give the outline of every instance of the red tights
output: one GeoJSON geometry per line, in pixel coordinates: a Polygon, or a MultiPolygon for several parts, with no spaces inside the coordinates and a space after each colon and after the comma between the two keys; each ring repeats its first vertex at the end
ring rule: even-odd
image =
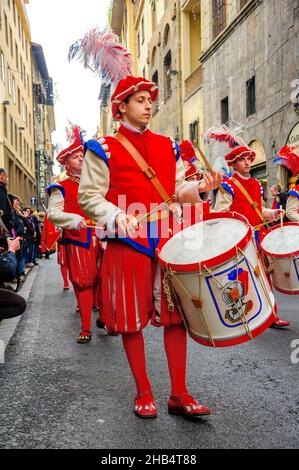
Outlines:
{"type": "MultiPolygon", "coordinates": [[[[186,366],[187,344],[186,331],[183,325],[175,325],[164,328],[164,343],[167,359],[171,383],[171,395],[178,396],[187,393],[186,382],[186,366]]],[[[128,335],[123,335],[123,344],[132,373],[136,382],[137,391],[138,395],[144,392],[151,391],[151,385],[147,375],[143,333],[140,332],[128,335]]]]}
{"type": "Polygon", "coordinates": [[[88,288],[80,290],[75,284],[74,287],[75,292],[80,312],[81,319],[82,325],[82,331],[85,330],[90,331],[91,327],[91,321],[92,311],[94,296],[93,287],[88,288]]]}
{"type": "Polygon", "coordinates": [[[62,267],[61,265],[61,272],[63,279],[64,283],[64,287],[69,287],[68,273],[68,269],[67,265],[63,265],[62,267]]]}

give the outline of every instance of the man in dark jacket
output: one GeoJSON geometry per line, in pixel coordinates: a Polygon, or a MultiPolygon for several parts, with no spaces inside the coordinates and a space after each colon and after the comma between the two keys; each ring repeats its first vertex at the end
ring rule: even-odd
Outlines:
{"type": "Polygon", "coordinates": [[[4,168],[0,168],[0,208],[3,212],[2,218],[3,222],[9,231],[11,231],[13,227],[13,221],[12,208],[8,197],[7,190],[8,179],[8,175],[5,169],[4,168]]]}
{"type": "MultiPolygon", "coordinates": [[[[4,319],[12,318],[21,315],[25,311],[26,307],[26,302],[24,298],[19,295],[12,292],[8,290],[0,288],[0,321],[4,319]]],[[[4,253],[0,253],[0,282],[8,282],[14,279],[16,275],[17,265],[17,261],[15,253],[20,249],[20,243],[18,238],[14,240],[8,238],[7,241],[8,246],[8,250],[4,253]]]]}

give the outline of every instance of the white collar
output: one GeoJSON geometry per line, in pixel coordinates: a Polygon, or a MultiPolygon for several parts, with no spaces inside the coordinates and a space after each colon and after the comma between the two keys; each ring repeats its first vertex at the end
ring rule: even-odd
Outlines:
{"type": "Polygon", "coordinates": [[[245,180],[249,180],[251,178],[250,174],[248,177],[246,177],[242,175],[237,171],[234,172],[240,177],[240,178],[245,180]]]}
{"type": "Polygon", "coordinates": [[[148,130],[148,125],[147,127],[146,125],[144,130],[140,130],[140,129],[135,127],[128,123],[124,121],[122,121],[122,125],[129,130],[133,132],[138,134],[142,134],[148,130]]]}

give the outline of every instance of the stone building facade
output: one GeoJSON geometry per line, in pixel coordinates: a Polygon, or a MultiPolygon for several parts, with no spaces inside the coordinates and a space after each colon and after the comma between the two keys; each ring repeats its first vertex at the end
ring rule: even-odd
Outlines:
{"type": "MultiPolygon", "coordinates": [[[[202,53],[200,59],[203,69],[203,82],[202,86],[204,115],[206,129],[225,122],[235,122],[244,126],[243,139],[256,150],[258,155],[253,174],[268,183],[268,188],[277,181],[277,167],[273,167],[271,161],[279,149],[289,141],[291,130],[296,140],[296,126],[299,120],[294,104],[294,86],[298,86],[299,70],[299,0],[231,0],[229,9],[225,8],[227,3],[220,0],[201,0],[202,16],[202,53]]],[[[286,187],[289,175],[281,171],[279,177],[280,182],[286,187]]]]}

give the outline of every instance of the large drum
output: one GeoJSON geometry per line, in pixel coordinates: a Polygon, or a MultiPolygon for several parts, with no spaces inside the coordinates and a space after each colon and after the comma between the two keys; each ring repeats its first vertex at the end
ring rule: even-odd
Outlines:
{"type": "Polygon", "coordinates": [[[186,228],[169,239],[158,253],[161,266],[163,283],[168,302],[169,308],[173,308],[173,304],[177,305],[190,336],[197,342],[207,346],[216,347],[223,347],[235,345],[248,341],[260,334],[272,324],[276,317],[274,310],[274,297],[261,264],[253,241],[251,229],[246,219],[237,213],[215,213],[206,216],[204,221],[186,228]]]}
{"type": "Polygon", "coordinates": [[[299,294],[299,224],[293,223],[287,223],[282,227],[278,225],[267,231],[261,243],[261,248],[267,257],[270,268],[269,270],[272,271],[272,277],[273,283],[276,289],[281,292],[290,295],[299,294]]]}

